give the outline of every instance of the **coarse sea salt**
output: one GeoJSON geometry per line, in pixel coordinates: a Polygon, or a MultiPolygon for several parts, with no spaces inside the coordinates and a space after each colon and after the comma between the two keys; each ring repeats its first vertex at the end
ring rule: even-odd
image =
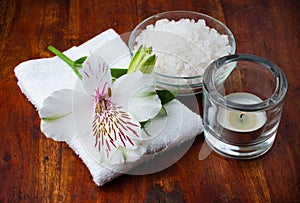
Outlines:
{"type": "MultiPolygon", "coordinates": [[[[181,19],[177,21],[165,19],[157,20],[154,25],[149,25],[137,36],[135,49],[143,44],[152,47],[154,52],[158,57],[154,71],[157,73],[170,76],[183,77],[192,77],[202,75],[209,64],[217,58],[230,54],[231,50],[231,45],[230,47],[228,36],[219,33],[213,28],[206,26],[205,20],[201,19],[197,21],[189,19],[181,19]]],[[[201,81],[192,81],[195,82],[202,82],[202,78],[201,81]]]]}

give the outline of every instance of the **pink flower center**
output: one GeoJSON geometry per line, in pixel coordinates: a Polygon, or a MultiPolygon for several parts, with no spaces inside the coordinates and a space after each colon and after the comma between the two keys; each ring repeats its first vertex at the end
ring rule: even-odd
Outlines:
{"type": "Polygon", "coordinates": [[[95,137],[95,147],[98,147],[99,152],[104,146],[107,158],[109,158],[112,147],[118,148],[119,143],[126,148],[128,144],[133,146],[136,144],[128,137],[128,133],[134,134],[135,136],[140,137],[135,129],[140,126],[132,122],[130,117],[128,113],[121,109],[123,108],[112,103],[111,98],[111,89],[107,87],[107,93],[104,91],[107,85],[107,82],[103,87],[102,91],[96,90],[96,95],[94,96],[95,100],[95,114],[93,122],[93,134],[95,137]]]}

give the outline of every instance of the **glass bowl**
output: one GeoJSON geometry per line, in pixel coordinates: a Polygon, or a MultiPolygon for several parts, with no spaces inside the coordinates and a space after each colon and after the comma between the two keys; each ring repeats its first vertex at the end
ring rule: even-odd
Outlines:
{"type": "Polygon", "coordinates": [[[220,21],[210,16],[201,13],[189,11],[183,11],[170,11],[157,14],[147,18],[137,25],[131,33],[128,42],[128,46],[132,54],[136,51],[141,44],[152,47],[154,52],[158,57],[156,65],[152,73],[155,77],[157,82],[157,87],[177,91],[179,95],[190,95],[202,92],[202,79],[204,71],[208,65],[218,58],[226,55],[235,54],[236,46],[234,37],[231,31],[220,21]],[[209,37],[215,36],[212,34],[218,34],[218,36],[222,36],[224,40],[226,39],[227,44],[225,44],[227,52],[218,56],[221,49],[215,45],[209,40],[207,40],[208,35],[204,35],[209,33],[209,37]],[[186,26],[192,26],[192,28],[188,27],[180,27],[170,28],[170,25],[183,20],[187,21],[186,26]],[[164,28],[164,23],[169,24],[169,28],[164,28]],[[207,28],[203,29],[203,19],[207,28]],[[197,24],[198,20],[202,21],[197,24]],[[158,21],[158,25],[154,24],[158,21]],[[167,21],[161,19],[167,19],[167,21]],[[216,50],[215,52],[212,47],[216,50]]]}

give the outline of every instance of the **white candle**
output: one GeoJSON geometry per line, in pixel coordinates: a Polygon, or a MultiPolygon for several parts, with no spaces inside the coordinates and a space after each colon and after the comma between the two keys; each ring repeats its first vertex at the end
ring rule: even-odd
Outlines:
{"type": "MultiPolygon", "coordinates": [[[[266,114],[264,111],[260,112],[247,112],[235,110],[230,110],[222,108],[220,108],[217,117],[217,121],[225,128],[232,131],[239,132],[251,132],[260,129],[266,122],[266,114]]],[[[236,93],[233,93],[226,96],[226,99],[229,101],[241,104],[256,104],[262,102],[260,98],[255,95],[249,93],[245,93],[240,92],[236,93]]]]}

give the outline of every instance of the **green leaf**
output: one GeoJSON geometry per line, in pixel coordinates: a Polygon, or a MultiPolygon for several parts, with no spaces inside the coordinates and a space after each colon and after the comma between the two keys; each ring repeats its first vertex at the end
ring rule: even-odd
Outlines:
{"type": "MultiPolygon", "coordinates": [[[[155,117],[165,117],[167,116],[167,112],[164,106],[163,105],[159,112],[155,117]]],[[[148,121],[140,122],[141,128],[142,129],[143,129],[147,136],[151,136],[146,129],[146,127],[147,123],[151,120],[146,120],[148,121]]]]}
{"type": "Polygon", "coordinates": [[[75,65],[74,61],[72,60],[57,49],[53,46],[49,45],[51,46],[48,46],[48,50],[50,51],[64,61],[71,67],[74,72],[78,77],[81,81],[82,80],[82,76],[79,72],[76,66],[75,65]]]}
{"type": "Polygon", "coordinates": [[[117,79],[118,78],[127,73],[127,69],[117,68],[111,68],[110,71],[111,71],[111,75],[112,77],[117,79]]]}
{"type": "Polygon", "coordinates": [[[167,112],[164,106],[162,106],[162,107],[157,115],[159,117],[166,117],[167,116],[167,112]]]}
{"type": "Polygon", "coordinates": [[[87,58],[87,56],[83,56],[85,57],[82,57],[78,59],[75,61],[74,62],[75,67],[82,67],[82,65],[87,58]]]}
{"type": "Polygon", "coordinates": [[[146,121],[142,122],[140,122],[140,124],[142,129],[144,129],[146,124],[149,120],[146,121]]]}
{"type": "Polygon", "coordinates": [[[176,98],[176,95],[171,92],[168,90],[156,90],[158,96],[161,101],[161,104],[164,105],[176,98]]]}

